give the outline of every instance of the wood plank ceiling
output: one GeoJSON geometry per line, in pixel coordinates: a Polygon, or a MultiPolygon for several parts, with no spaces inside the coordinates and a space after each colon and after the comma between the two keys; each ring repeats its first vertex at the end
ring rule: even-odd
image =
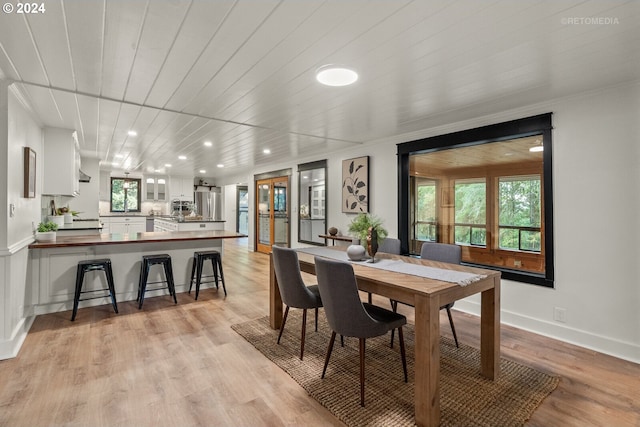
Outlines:
{"type": "Polygon", "coordinates": [[[44,2],[46,12],[37,14],[0,13],[0,77],[13,81],[16,91],[44,125],[77,130],[83,156],[100,158],[102,168],[223,178],[245,174],[252,168],[291,158],[321,159],[326,152],[371,143],[443,124],[523,106],[561,96],[640,79],[640,1],[593,1],[361,0],[330,1],[304,0],[146,0],[58,0],[44,2]],[[358,71],[360,78],[354,86],[339,88],[324,87],[315,81],[315,69],[330,63],[344,64],[358,71]]]}

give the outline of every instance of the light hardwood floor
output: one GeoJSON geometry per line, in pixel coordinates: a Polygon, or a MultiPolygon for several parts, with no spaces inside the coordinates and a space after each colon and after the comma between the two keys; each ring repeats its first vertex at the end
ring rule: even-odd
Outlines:
{"type": "MultiPolygon", "coordinates": [[[[140,312],[132,301],[118,303],[120,314],[115,315],[109,305],[80,309],[76,321],[70,322],[70,312],[38,316],[17,358],[0,362],[0,426],[286,426],[336,426],[343,425],[306,394],[302,388],[231,329],[230,325],[268,315],[268,256],[246,250],[246,239],[225,242],[224,266],[228,297],[214,290],[203,290],[197,302],[189,294],[179,294],[176,306],[167,297],[148,298],[140,312]]],[[[640,426],[640,365],[635,364],[510,327],[502,326],[502,355],[562,378],[559,387],[539,406],[527,426],[640,426]]],[[[454,311],[459,340],[466,344],[479,347],[479,323],[477,317],[454,311]]],[[[442,313],[442,334],[450,336],[446,314],[442,313]]],[[[405,307],[400,310],[412,320],[412,309],[405,307]]],[[[373,301],[386,306],[387,300],[374,297],[373,301]]]]}

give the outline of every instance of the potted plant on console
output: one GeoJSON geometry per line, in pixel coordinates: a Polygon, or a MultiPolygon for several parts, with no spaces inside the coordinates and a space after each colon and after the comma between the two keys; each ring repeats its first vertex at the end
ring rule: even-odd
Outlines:
{"type": "MultiPolygon", "coordinates": [[[[360,213],[350,222],[348,230],[354,238],[353,244],[347,248],[347,253],[350,259],[355,260],[362,260],[366,252],[365,245],[367,245],[367,238],[371,235],[378,238],[376,242],[369,242],[369,246],[376,249],[379,243],[387,236],[388,232],[382,225],[383,221],[374,215],[367,213],[360,213]],[[357,244],[354,240],[358,240],[357,244]]],[[[371,257],[375,255],[375,250],[374,250],[370,253],[371,257]]]]}
{"type": "Polygon", "coordinates": [[[35,234],[35,239],[39,242],[47,242],[56,240],[56,232],[58,228],[58,224],[51,222],[40,222],[35,234]]]}

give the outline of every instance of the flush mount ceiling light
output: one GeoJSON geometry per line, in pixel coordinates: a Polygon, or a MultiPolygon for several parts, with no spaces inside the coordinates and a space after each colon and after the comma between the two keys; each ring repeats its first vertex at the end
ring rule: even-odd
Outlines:
{"type": "Polygon", "coordinates": [[[343,66],[335,65],[326,65],[317,69],[316,74],[316,79],[322,84],[336,87],[349,85],[355,83],[358,79],[358,73],[351,69],[343,66]]]}

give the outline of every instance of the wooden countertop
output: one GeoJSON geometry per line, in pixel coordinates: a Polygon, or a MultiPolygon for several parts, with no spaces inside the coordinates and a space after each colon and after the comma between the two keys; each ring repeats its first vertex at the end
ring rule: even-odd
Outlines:
{"type": "Polygon", "coordinates": [[[107,245],[141,243],[166,242],[197,240],[208,240],[245,237],[247,236],[239,233],[221,230],[211,230],[209,231],[187,231],[165,232],[152,232],[121,234],[104,234],[73,236],[63,236],[57,235],[56,241],[50,242],[35,242],[29,245],[29,249],[41,249],[65,247],[107,245]]]}

